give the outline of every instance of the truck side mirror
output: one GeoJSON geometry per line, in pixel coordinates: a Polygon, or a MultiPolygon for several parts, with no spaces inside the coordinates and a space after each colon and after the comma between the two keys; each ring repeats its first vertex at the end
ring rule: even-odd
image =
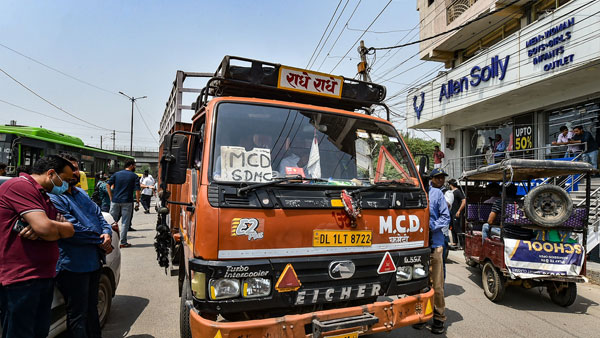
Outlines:
{"type": "Polygon", "coordinates": [[[420,177],[424,185],[427,186],[429,181],[429,157],[425,154],[415,154],[414,156],[419,159],[418,160],[418,172],[420,177]]]}
{"type": "Polygon", "coordinates": [[[170,149],[161,160],[161,165],[167,169],[165,175],[165,180],[167,184],[185,184],[188,159],[188,138],[186,135],[176,134],[174,135],[169,135],[165,137],[165,149],[170,149]]]}

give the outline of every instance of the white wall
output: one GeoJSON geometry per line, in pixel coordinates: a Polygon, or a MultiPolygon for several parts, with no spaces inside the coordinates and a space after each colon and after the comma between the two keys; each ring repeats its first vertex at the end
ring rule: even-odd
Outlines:
{"type": "MultiPolygon", "coordinates": [[[[533,108],[540,103],[529,102],[532,96],[521,89],[556,78],[566,72],[584,68],[589,65],[600,61],[600,15],[593,14],[600,11],[600,1],[591,2],[573,1],[546,17],[520,30],[478,56],[467,61],[458,67],[409,93],[407,97],[407,124],[409,128],[440,128],[448,123],[456,128],[466,127],[478,123],[510,116],[522,112],[529,107],[533,108]],[[442,84],[447,84],[449,80],[458,80],[466,75],[471,80],[470,74],[473,67],[477,66],[482,68],[489,64],[494,56],[504,59],[509,54],[508,67],[504,79],[493,78],[476,86],[469,85],[468,89],[449,98],[439,99],[442,84]],[[575,24],[550,38],[542,40],[536,47],[547,43],[554,38],[569,32],[571,38],[545,51],[562,47],[564,52],[549,60],[533,65],[533,57],[528,56],[527,41],[572,18],[576,19],[575,24]],[[507,94],[509,99],[504,98],[505,106],[495,104],[482,111],[461,115],[456,113],[468,111],[470,107],[507,94]],[[573,54],[572,62],[556,69],[545,71],[544,65],[571,55],[573,54]],[[421,100],[421,92],[424,92],[425,102],[419,119],[413,106],[413,98],[417,96],[417,107],[421,100]]],[[[535,90],[536,98],[544,106],[565,100],[564,94],[575,87],[561,87],[560,79],[557,83],[550,83],[545,90],[535,90]]],[[[600,90],[597,77],[588,84],[577,83],[573,78],[575,85],[582,85],[582,89],[591,92],[600,90]]],[[[589,71],[600,72],[597,67],[589,71]]],[[[580,89],[575,91],[584,94],[580,89]]]]}

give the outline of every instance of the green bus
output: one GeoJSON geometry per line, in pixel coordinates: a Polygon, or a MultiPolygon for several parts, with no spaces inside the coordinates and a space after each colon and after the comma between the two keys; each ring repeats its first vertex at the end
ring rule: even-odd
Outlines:
{"type": "Polygon", "coordinates": [[[33,165],[37,159],[47,155],[71,155],[79,160],[80,170],[84,171],[88,179],[88,194],[92,193],[95,186],[95,175],[100,171],[111,174],[124,168],[124,162],[128,159],[133,159],[133,157],[126,155],[88,146],[79,138],[42,128],[23,126],[0,126],[0,162],[7,163],[8,175],[15,175],[18,167],[33,165]]]}

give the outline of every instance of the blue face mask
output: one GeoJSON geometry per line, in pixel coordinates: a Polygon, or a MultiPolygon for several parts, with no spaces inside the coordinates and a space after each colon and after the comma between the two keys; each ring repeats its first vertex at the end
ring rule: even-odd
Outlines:
{"type": "Polygon", "coordinates": [[[57,175],[57,177],[61,180],[62,184],[61,186],[57,186],[55,185],[53,180],[51,179],[52,185],[53,183],[53,188],[50,193],[53,194],[58,195],[62,194],[66,191],[68,190],[69,186],[68,182],[65,181],[60,178],[61,177],[57,175]]]}

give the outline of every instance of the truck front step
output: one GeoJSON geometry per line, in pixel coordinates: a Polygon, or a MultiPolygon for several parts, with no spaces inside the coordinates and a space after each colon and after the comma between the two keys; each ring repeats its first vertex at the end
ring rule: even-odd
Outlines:
{"type": "Polygon", "coordinates": [[[313,336],[315,338],[321,337],[323,333],[344,329],[357,327],[368,326],[378,323],[379,319],[372,314],[368,313],[361,314],[362,315],[322,321],[315,319],[312,320],[313,336]]]}

